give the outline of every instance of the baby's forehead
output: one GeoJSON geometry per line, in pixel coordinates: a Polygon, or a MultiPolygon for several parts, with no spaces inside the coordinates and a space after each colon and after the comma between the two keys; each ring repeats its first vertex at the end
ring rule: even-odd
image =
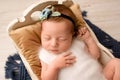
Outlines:
{"type": "Polygon", "coordinates": [[[67,19],[63,19],[59,20],[54,19],[52,20],[46,20],[42,22],[42,28],[49,28],[53,28],[53,27],[57,29],[62,28],[64,28],[68,30],[74,29],[74,27],[75,27],[71,21],[67,19]],[[46,27],[46,26],[47,26],[48,27],[46,27]]]}
{"type": "Polygon", "coordinates": [[[47,35],[51,34],[49,35],[56,35],[54,34],[58,35],[61,35],[62,36],[67,34],[68,36],[71,32],[71,30],[70,26],[66,26],[66,24],[64,22],[65,25],[64,25],[60,23],[56,24],[58,23],[48,23],[50,24],[46,23],[48,24],[43,24],[42,29],[42,33],[45,34],[49,34],[47,35]]]}

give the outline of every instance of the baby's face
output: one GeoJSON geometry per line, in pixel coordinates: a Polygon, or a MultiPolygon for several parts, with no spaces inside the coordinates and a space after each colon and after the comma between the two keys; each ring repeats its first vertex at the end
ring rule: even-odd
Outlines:
{"type": "Polygon", "coordinates": [[[72,40],[72,34],[73,36],[72,31],[72,27],[73,27],[71,22],[69,20],[66,20],[58,22],[54,21],[44,21],[42,24],[41,39],[42,47],[48,51],[48,52],[58,54],[66,51],[70,48],[72,40]]]}

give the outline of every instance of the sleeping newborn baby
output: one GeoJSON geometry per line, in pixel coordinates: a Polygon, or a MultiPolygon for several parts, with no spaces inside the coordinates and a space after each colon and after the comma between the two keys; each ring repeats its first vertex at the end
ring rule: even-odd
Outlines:
{"type": "MultiPolygon", "coordinates": [[[[58,80],[106,80],[102,72],[102,68],[99,62],[91,57],[87,51],[85,51],[84,46],[85,46],[84,42],[76,39],[74,39],[71,47],[68,51],[72,52],[72,56],[73,54],[76,58],[76,62],[72,65],[68,67],[62,68],[59,73],[58,76],[58,80]]],[[[50,53],[44,49],[42,47],[40,50],[39,56],[40,60],[41,60],[48,65],[58,56],[62,54],[60,54],[58,55],[50,53]]]]}

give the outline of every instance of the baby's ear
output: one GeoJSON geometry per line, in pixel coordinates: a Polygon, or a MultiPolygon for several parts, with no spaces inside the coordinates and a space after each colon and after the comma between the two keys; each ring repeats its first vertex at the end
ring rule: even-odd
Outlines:
{"type": "Polygon", "coordinates": [[[73,38],[76,37],[77,37],[77,33],[79,32],[73,31],[72,34],[73,38]]]}
{"type": "Polygon", "coordinates": [[[75,31],[72,31],[72,35],[74,36],[75,35],[75,31]]]}

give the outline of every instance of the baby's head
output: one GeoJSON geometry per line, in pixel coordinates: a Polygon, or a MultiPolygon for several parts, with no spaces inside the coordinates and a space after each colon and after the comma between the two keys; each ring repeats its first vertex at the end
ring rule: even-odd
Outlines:
{"type": "Polygon", "coordinates": [[[42,24],[41,39],[42,46],[43,48],[52,53],[56,53],[57,54],[67,51],[70,47],[74,36],[76,35],[77,29],[75,25],[75,16],[71,10],[67,7],[63,5],[52,5],[54,6],[46,7],[48,8],[43,10],[42,18],[41,16],[42,22],[41,20],[42,24]]]}

